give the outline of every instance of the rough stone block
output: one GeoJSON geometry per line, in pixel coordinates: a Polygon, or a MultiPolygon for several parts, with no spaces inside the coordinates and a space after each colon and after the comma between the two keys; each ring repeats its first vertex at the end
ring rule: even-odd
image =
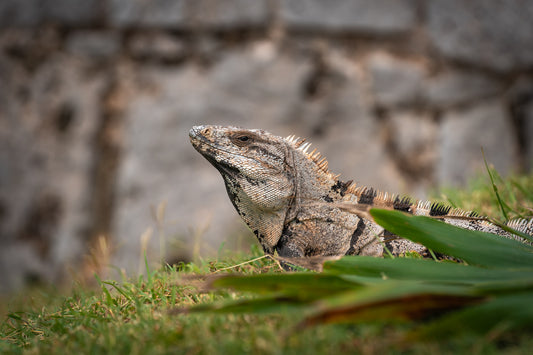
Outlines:
{"type": "Polygon", "coordinates": [[[43,0],[43,4],[44,20],[47,21],[62,24],[81,26],[97,23],[98,21],[102,21],[101,2],[100,0],[43,0]]]}
{"type": "Polygon", "coordinates": [[[0,241],[1,245],[0,252],[0,296],[22,290],[32,284],[32,282],[37,283],[44,281],[50,282],[54,277],[53,267],[50,263],[41,259],[37,251],[30,244],[22,242],[14,243],[4,241],[0,241]]]}
{"type": "Polygon", "coordinates": [[[433,0],[427,2],[428,29],[430,38],[433,44],[444,56],[477,65],[504,71],[530,67],[533,63],[533,21],[533,1],[525,1],[473,0],[469,1],[457,0],[433,0]]]}
{"type": "Polygon", "coordinates": [[[208,28],[227,28],[234,27],[238,28],[259,26],[267,23],[269,16],[269,11],[268,0],[256,0],[252,1],[246,0],[190,0],[189,3],[193,23],[208,28]]]}
{"type": "Polygon", "coordinates": [[[425,71],[423,67],[417,63],[397,59],[393,57],[383,54],[375,54],[370,57],[368,61],[368,65],[371,82],[372,91],[377,102],[382,105],[389,106],[399,106],[413,104],[421,100],[423,94],[423,90],[425,71]]]}
{"type": "Polygon", "coordinates": [[[78,56],[96,59],[110,58],[118,53],[121,46],[120,37],[117,33],[113,32],[87,31],[78,31],[68,36],[66,43],[66,47],[69,52],[78,56]]]}
{"type": "Polygon", "coordinates": [[[507,112],[499,101],[488,101],[466,110],[449,112],[442,118],[439,141],[440,141],[437,169],[438,181],[440,185],[461,184],[467,183],[468,178],[483,171],[484,165],[481,148],[483,148],[488,164],[493,164],[497,171],[503,175],[507,174],[516,166],[518,158],[518,151],[517,142],[513,133],[513,128],[507,112]]]}
{"type": "Polygon", "coordinates": [[[163,32],[154,32],[152,33],[142,33],[132,36],[128,44],[128,47],[132,56],[141,59],[154,59],[166,61],[178,60],[183,58],[188,54],[186,45],[183,40],[163,32]]]}
{"type": "Polygon", "coordinates": [[[422,194],[422,190],[432,181],[436,161],[438,140],[437,141],[438,129],[437,125],[429,113],[423,113],[408,111],[392,112],[389,118],[389,132],[391,153],[400,170],[407,176],[410,189],[422,194]]]}
{"type": "Polygon", "coordinates": [[[375,1],[353,0],[281,0],[280,6],[282,19],[291,28],[300,28],[314,30],[344,31],[378,33],[391,33],[412,30],[416,25],[416,2],[409,0],[379,0],[375,1]]]}
{"type": "Polygon", "coordinates": [[[141,0],[109,0],[107,7],[108,17],[111,25],[119,27],[144,27],[167,28],[181,28],[186,25],[186,6],[187,0],[153,0],[149,1],[141,0]]]}
{"type": "Polygon", "coordinates": [[[524,166],[522,167],[527,171],[533,172],[533,78],[528,76],[519,76],[508,89],[505,94],[506,101],[511,112],[517,133],[517,139],[519,142],[524,166]]]}
{"type": "Polygon", "coordinates": [[[423,91],[425,100],[432,105],[441,108],[443,108],[485,98],[502,92],[502,84],[489,76],[480,74],[470,71],[448,71],[428,80],[426,86],[426,90],[423,91]]]}
{"type": "Polygon", "coordinates": [[[16,263],[9,269],[12,274],[9,282],[17,286],[17,279],[28,278],[46,280],[57,277],[67,264],[75,266],[85,252],[83,249],[87,230],[91,225],[91,214],[88,209],[93,191],[91,180],[94,157],[94,137],[99,126],[100,102],[107,78],[94,72],[87,74],[84,62],[60,55],[50,57],[31,73],[27,72],[20,63],[0,58],[0,71],[2,78],[0,86],[0,175],[0,208],[3,216],[0,220],[0,249],[11,248],[24,251],[20,257],[30,256],[37,257],[36,261],[27,261],[27,267],[18,269],[16,263]],[[46,264],[46,268],[38,269],[38,264],[46,264]]]}
{"type": "Polygon", "coordinates": [[[330,169],[335,173],[341,174],[341,179],[348,180],[352,179],[359,184],[367,185],[387,191],[398,191],[401,184],[401,178],[382,141],[381,126],[379,122],[371,113],[368,102],[361,71],[357,65],[339,51],[329,49],[324,52],[324,58],[318,61],[312,69],[306,83],[312,79],[316,86],[315,95],[300,101],[294,111],[292,124],[295,133],[303,136],[328,159],[330,169]]]}
{"type": "Polygon", "coordinates": [[[394,192],[401,191],[403,180],[391,157],[387,152],[383,143],[379,138],[381,132],[378,120],[370,114],[351,115],[350,111],[345,109],[351,106],[347,100],[354,100],[353,91],[344,98],[340,99],[338,103],[329,107],[336,111],[326,111],[326,113],[335,115],[337,117],[325,116],[333,122],[323,122],[329,126],[322,135],[315,138],[310,137],[309,141],[313,143],[328,160],[330,170],[337,174],[341,174],[340,179],[344,181],[352,180],[359,185],[366,185],[383,191],[394,192]]]}
{"type": "Polygon", "coordinates": [[[0,27],[34,26],[39,24],[42,18],[41,0],[4,0],[0,2],[0,27]]]}
{"type": "Polygon", "coordinates": [[[103,20],[99,0],[2,0],[0,3],[0,27],[18,26],[25,27],[36,26],[40,24],[49,22],[64,25],[88,25],[103,20]]]}
{"type": "Polygon", "coordinates": [[[533,100],[531,100],[525,108],[526,116],[524,119],[525,131],[525,139],[526,143],[525,152],[526,167],[531,173],[533,170],[533,100]]]}

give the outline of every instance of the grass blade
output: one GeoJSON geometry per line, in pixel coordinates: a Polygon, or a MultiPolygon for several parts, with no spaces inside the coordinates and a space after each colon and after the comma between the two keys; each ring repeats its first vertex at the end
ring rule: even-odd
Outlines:
{"type": "Polygon", "coordinates": [[[492,186],[494,192],[497,199],[497,201],[503,216],[504,216],[505,220],[509,219],[506,209],[510,209],[509,208],[506,204],[505,206],[504,203],[500,196],[492,174],[487,162],[486,159],[483,148],[481,148],[482,155],[486,170],[489,176],[492,186]]]}

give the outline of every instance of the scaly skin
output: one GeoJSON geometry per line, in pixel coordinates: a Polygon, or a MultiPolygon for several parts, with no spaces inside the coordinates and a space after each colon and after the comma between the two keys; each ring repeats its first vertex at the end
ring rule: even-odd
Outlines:
{"type": "MultiPolygon", "coordinates": [[[[272,254],[276,251],[281,257],[338,256],[347,254],[383,256],[385,246],[394,256],[411,250],[427,256],[427,251],[423,246],[404,239],[399,239],[384,230],[364,214],[353,212],[359,206],[372,206],[400,210],[418,215],[441,217],[445,222],[469,229],[485,231],[509,237],[508,233],[493,225],[477,218],[475,214],[427,202],[412,203],[410,199],[384,194],[367,187],[357,187],[351,182],[342,182],[327,169],[327,161],[316,151],[308,152],[309,145],[302,139],[291,137],[284,138],[273,135],[263,130],[216,126],[197,126],[190,129],[189,136],[194,148],[206,158],[222,175],[231,201],[241,217],[257,237],[265,253],[272,254]]],[[[513,221],[510,225],[530,235],[533,231],[533,221],[513,221]]]]}

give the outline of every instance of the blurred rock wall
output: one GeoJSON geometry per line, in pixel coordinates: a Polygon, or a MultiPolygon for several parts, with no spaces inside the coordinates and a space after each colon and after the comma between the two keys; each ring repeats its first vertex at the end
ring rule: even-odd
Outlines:
{"type": "Polygon", "coordinates": [[[227,124],[266,129],[281,135],[294,134],[308,138],[328,158],[330,168],[344,177],[389,191],[409,193],[422,199],[428,189],[445,184],[463,184],[482,167],[481,146],[490,162],[502,173],[531,170],[533,153],[533,1],[463,0],[95,0],[3,0],[0,4],[0,291],[16,288],[29,281],[58,281],[72,275],[79,277],[111,264],[132,273],[139,271],[144,249],[151,260],[186,260],[195,254],[212,255],[218,250],[232,250],[253,241],[229,203],[219,174],[189,145],[188,129],[195,124],[227,124]]]}

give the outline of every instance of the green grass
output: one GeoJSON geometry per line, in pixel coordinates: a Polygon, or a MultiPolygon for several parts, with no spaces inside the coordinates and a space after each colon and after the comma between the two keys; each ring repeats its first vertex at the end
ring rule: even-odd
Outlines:
{"type": "MultiPolygon", "coordinates": [[[[446,339],[440,342],[406,344],[399,338],[406,326],[380,323],[360,324],[337,324],[312,327],[301,330],[295,328],[302,316],[299,312],[291,311],[263,315],[253,314],[183,313],[183,307],[201,304],[247,298],[233,292],[201,292],[201,274],[179,271],[175,267],[153,272],[150,278],[118,283],[106,284],[100,289],[90,291],[76,286],[68,297],[51,291],[34,291],[10,302],[9,311],[1,327],[0,354],[14,353],[71,354],[75,353],[108,354],[170,354],[183,353],[187,354],[240,353],[269,354],[333,353],[346,352],[372,354],[387,351],[407,351],[411,353],[457,353],[457,349],[487,354],[500,352],[502,348],[525,354],[533,345],[533,340],[526,333],[504,338],[496,334],[458,339],[446,339]]],[[[250,273],[271,272],[274,263],[264,262],[243,271],[250,273]]],[[[204,270],[218,265],[199,265],[204,270]]]]}
{"type": "MultiPolygon", "coordinates": [[[[442,188],[439,194],[435,194],[440,200],[455,207],[459,207],[466,210],[474,210],[482,215],[490,216],[497,219],[504,220],[504,216],[497,197],[488,176],[484,175],[471,180],[468,189],[442,188]]],[[[530,175],[512,175],[504,179],[494,170],[491,169],[491,174],[494,179],[506,213],[510,219],[520,217],[524,217],[529,218],[533,217],[533,177],[530,175]]]]}
{"type": "MultiPolygon", "coordinates": [[[[248,263],[243,262],[260,257],[262,253],[254,246],[249,254],[225,257],[219,260],[206,260],[148,271],[146,276],[119,282],[97,280],[96,288],[75,284],[67,291],[48,288],[29,289],[0,301],[0,353],[176,354],[251,353],[257,354],[326,353],[421,353],[527,354],[533,347],[531,328],[515,327],[513,322],[495,323],[493,318],[518,313],[509,320],[528,320],[533,306],[528,254],[507,245],[494,252],[495,245],[482,243],[482,252],[475,253],[481,239],[472,239],[471,243],[455,247],[444,243],[447,252],[462,252],[469,265],[441,263],[413,258],[387,259],[365,258],[349,258],[327,263],[324,273],[303,272],[291,274],[284,273],[274,261],[264,258],[248,263]],[[488,325],[473,332],[456,330],[470,323],[488,325]],[[218,277],[227,272],[240,276],[236,278],[218,277]],[[379,297],[392,302],[375,305],[379,297]],[[422,308],[426,313],[411,313],[422,308]],[[206,290],[208,284],[218,286],[206,290]],[[456,307],[463,311],[453,313],[456,307]],[[421,289],[425,297],[419,297],[421,289]],[[497,315],[503,309],[505,314],[497,315]]],[[[495,180],[509,216],[531,216],[533,176],[516,176],[505,180],[495,180]]],[[[477,182],[467,191],[446,190],[447,199],[457,205],[499,218],[501,209],[489,182],[477,182]]],[[[404,219],[403,215],[392,216],[376,211],[375,217],[394,228],[418,228],[417,238],[429,238],[440,233],[445,238],[452,232],[433,221],[404,219]]],[[[435,243],[434,250],[444,247],[435,243]]],[[[471,238],[485,238],[478,234],[471,238]]]]}

